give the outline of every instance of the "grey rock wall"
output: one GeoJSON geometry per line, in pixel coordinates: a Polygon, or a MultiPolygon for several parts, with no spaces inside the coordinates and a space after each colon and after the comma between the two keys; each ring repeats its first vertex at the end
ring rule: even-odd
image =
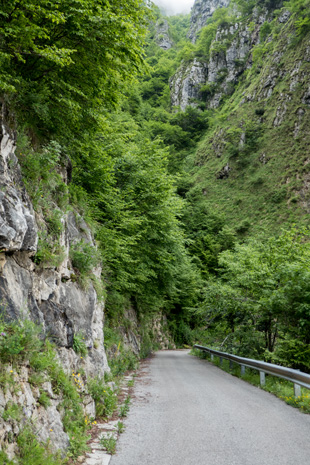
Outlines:
{"type": "Polygon", "coordinates": [[[202,27],[206,25],[207,21],[213,14],[215,10],[221,7],[227,7],[230,0],[196,0],[193,6],[191,13],[191,18],[190,29],[188,34],[188,38],[194,43],[196,42],[198,34],[202,27]]]}
{"type": "Polygon", "coordinates": [[[195,100],[199,99],[200,95],[200,87],[206,82],[207,74],[207,68],[206,64],[202,63],[195,59],[191,63],[182,65],[170,81],[171,101],[172,107],[179,107],[183,112],[188,105],[194,106],[196,105],[195,100]]]}
{"type": "Polygon", "coordinates": [[[156,22],[155,29],[156,31],[155,36],[155,40],[158,46],[162,48],[163,50],[167,50],[171,48],[173,46],[173,42],[170,36],[169,31],[169,25],[167,20],[162,18],[156,22]]]}
{"type": "MultiPolygon", "coordinates": [[[[204,102],[208,108],[217,108],[220,104],[223,96],[231,94],[241,75],[245,70],[252,66],[252,58],[251,54],[253,47],[259,43],[259,33],[261,25],[268,19],[268,11],[254,10],[251,19],[255,26],[250,28],[247,24],[238,21],[234,24],[218,28],[215,39],[211,45],[209,59],[205,61],[195,58],[189,63],[182,64],[170,81],[171,99],[171,105],[184,110],[188,105],[197,106],[200,100],[204,102]],[[206,96],[199,90],[205,86],[209,89],[206,96]]],[[[198,32],[205,24],[207,18],[211,16],[217,8],[228,5],[228,2],[222,3],[217,1],[197,0],[194,5],[192,13],[190,37],[194,42],[198,32]]],[[[264,97],[269,97],[275,82],[275,76],[269,75],[270,82],[266,82],[266,91],[264,97]]],[[[289,15],[283,13],[278,22],[288,21],[289,15]]]]}
{"type": "Polygon", "coordinates": [[[13,404],[20,408],[20,418],[16,419],[11,418],[5,421],[0,414],[0,448],[5,447],[6,453],[13,458],[17,451],[17,445],[13,439],[30,420],[34,424],[36,435],[39,441],[45,442],[50,438],[54,450],[65,450],[69,445],[69,440],[68,435],[64,432],[62,422],[62,415],[57,408],[63,399],[54,393],[50,382],[45,382],[41,387],[41,392],[38,387],[33,387],[29,382],[29,369],[24,365],[18,373],[12,366],[8,366],[7,369],[8,374],[14,382],[14,386],[4,390],[0,388],[0,410],[2,414],[13,404]],[[38,402],[42,391],[45,392],[50,396],[50,405],[45,408],[38,402]]]}
{"type": "Polygon", "coordinates": [[[0,183],[1,187],[0,194],[0,250],[11,251],[19,251],[26,250],[30,252],[35,252],[37,245],[37,228],[33,209],[28,196],[23,186],[20,181],[21,177],[20,171],[15,153],[15,135],[6,122],[6,112],[5,105],[0,105],[0,139],[1,143],[0,148],[1,153],[0,160],[0,183]]]}
{"type": "MultiPolygon", "coordinates": [[[[21,173],[15,153],[15,134],[8,122],[8,115],[2,103],[0,110],[0,283],[0,314],[6,319],[29,319],[40,324],[45,332],[57,345],[59,359],[67,373],[83,369],[86,375],[103,377],[105,371],[109,370],[103,343],[104,303],[98,301],[96,292],[91,282],[85,290],[78,284],[70,261],[69,250],[72,245],[83,240],[95,246],[90,229],[78,213],[72,211],[63,214],[62,220],[64,227],[60,240],[64,250],[64,259],[59,267],[44,267],[36,265],[33,260],[38,245],[38,228],[35,213],[22,181],[21,173]],[[83,334],[88,351],[87,356],[83,357],[75,353],[72,347],[74,334],[83,334]]],[[[38,438],[44,440],[50,437],[56,448],[65,449],[68,444],[68,439],[62,428],[61,417],[57,409],[60,399],[52,399],[52,405],[46,409],[37,406],[38,393],[34,392],[28,384],[27,371],[24,366],[23,379],[15,372],[16,378],[20,385],[20,394],[3,393],[0,389],[0,411],[4,409],[9,401],[22,405],[26,410],[27,415],[38,424],[38,438]],[[52,429],[54,434],[48,434],[52,429]]],[[[11,430],[15,434],[20,425],[2,422],[0,413],[0,438],[7,437],[11,430]]],[[[92,271],[100,278],[101,268],[92,271]]],[[[40,222],[45,221],[37,216],[40,222]]]]}

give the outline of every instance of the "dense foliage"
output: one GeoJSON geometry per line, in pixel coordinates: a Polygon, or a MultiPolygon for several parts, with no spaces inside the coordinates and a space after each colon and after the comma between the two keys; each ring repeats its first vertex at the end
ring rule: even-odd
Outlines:
{"type": "MultiPolygon", "coordinates": [[[[271,68],[272,52],[277,53],[285,46],[281,41],[281,30],[290,35],[293,45],[299,43],[307,34],[307,3],[291,1],[284,4],[293,14],[284,29],[278,18],[283,12],[280,2],[243,2],[239,1],[228,8],[219,8],[200,33],[196,44],[178,41],[174,48],[164,52],[151,43],[147,59],[152,67],[151,77],[144,77],[142,85],[143,116],[153,138],[161,138],[169,147],[169,169],[178,175],[178,193],[186,202],[182,220],[187,241],[187,248],[204,284],[200,283],[204,296],[190,302],[199,309],[178,312],[177,326],[182,332],[181,339],[174,333],[178,341],[191,341],[193,336],[239,354],[256,357],[309,371],[309,341],[307,336],[309,323],[307,278],[309,272],[308,255],[308,231],[291,229],[279,235],[278,230],[281,223],[288,229],[296,220],[295,211],[302,224],[307,224],[306,216],[297,205],[296,191],[300,186],[291,185],[291,192],[283,185],[286,167],[280,164],[273,168],[283,176],[276,187],[274,173],[260,174],[257,160],[265,149],[268,154],[278,144],[287,143],[287,159],[277,152],[277,161],[290,159],[291,170],[299,170],[297,159],[294,166],[287,136],[291,122],[273,130],[272,137],[268,124],[273,122],[274,114],[270,108],[270,120],[266,119],[267,103],[252,102],[237,114],[237,109],[248,87],[259,81],[271,68]],[[195,58],[204,62],[225,52],[236,37],[233,33],[224,35],[225,40],[215,41],[216,33],[219,27],[229,29],[237,20],[242,27],[246,20],[250,30],[259,32],[260,42],[253,50],[253,67],[249,70],[241,73],[237,81],[232,83],[218,111],[206,110],[206,103],[217,92],[226,76],[224,68],[215,82],[201,87],[201,98],[195,109],[188,107],[186,112],[177,112],[178,121],[189,119],[184,126],[180,125],[181,130],[175,126],[176,119],[166,100],[168,80],[176,66],[190,61],[195,58]],[[228,188],[223,181],[215,181],[213,146],[224,132],[223,152],[217,163],[219,167],[227,162],[236,169],[228,188]],[[267,7],[270,13],[267,19],[258,29],[255,18],[267,7]],[[196,159],[192,154],[203,132],[205,138],[196,151],[196,159]],[[242,190],[242,196],[230,199],[236,187],[242,190]],[[194,333],[189,327],[200,327],[208,330],[194,333]],[[241,18],[236,18],[237,7],[242,13],[241,18]],[[230,217],[225,217],[225,207],[230,212],[230,217]],[[160,73],[165,62],[165,72],[160,73]],[[239,142],[243,133],[244,143],[239,142]],[[253,206],[254,196],[258,205],[253,206]],[[210,164],[203,166],[208,158],[210,164]],[[246,197],[250,201],[247,208],[246,197]]],[[[295,149],[299,157],[304,152],[297,139],[295,149]]],[[[305,171],[303,167],[298,178],[302,178],[305,171]]],[[[282,93],[286,83],[279,84],[282,93]]],[[[244,62],[236,63],[242,69],[244,62]]]]}
{"type": "MultiPolygon", "coordinates": [[[[161,21],[159,10],[139,0],[118,1],[110,3],[90,0],[26,1],[9,0],[0,9],[0,86],[2,98],[16,115],[20,136],[18,155],[35,208],[47,219],[40,233],[39,250],[35,258],[36,264],[59,266],[63,258],[58,242],[62,213],[73,205],[92,226],[100,253],[83,242],[72,248],[70,255],[77,277],[84,285],[88,278],[103,292],[91,273],[92,267],[103,261],[103,280],[107,290],[107,311],[111,321],[117,321],[126,306],[134,306],[140,316],[164,310],[169,316],[170,329],[178,344],[192,343],[195,333],[193,328],[207,324],[212,340],[239,353],[258,356],[309,369],[306,361],[308,341],[307,265],[302,256],[308,256],[307,235],[291,232],[262,242],[258,240],[246,241],[250,233],[255,236],[254,223],[243,205],[267,183],[267,179],[251,171],[250,180],[239,198],[235,198],[229,218],[220,209],[229,195],[223,182],[215,184],[215,166],[228,162],[238,168],[234,186],[241,180],[251,161],[255,164],[269,136],[265,122],[265,103],[251,103],[240,117],[236,115],[244,90],[258,79],[267,55],[276,46],[281,26],[277,20],[281,5],[274,1],[246,2],[238,0],[231,7],[218,9],[200,33],[195,45],[186,40],[189,16],[167,18],[174,47],[163,51],[156,43],[156,21],[161,21]],[[231,83],[218,111],[206,110],[206,104],[219,89],[228,73],[222,69],[215,82],[201,87],[199,101],[182,112],[171,107],[169,81],[179,66],[195,58],[203,62],[226,51],[235,36],[229,33],[224,40],[215,41],[217,29],[246,21],[253,32],[255,15],[269,7],[273,15],[260,26],[260,42],[253,51],[253,66],[231,83]],[[220,131],[226,136],[223,152],[211,169],[203,171],[203,166],[220,131]],[[56,168],[68,166],[68,157],[73,163],[72,181],[68,188],[62,181],[56,168]]],[[[307,1],[291,1],[286,6],[292,13],[291,24],[295,40],[301,41],[308,32],[307,1]]],[[[264,194],[271,206],[269,211],[261,205],[254,211],[265,218],[260,234],[268,233],[269,219],[286,200],[287,190],[282,181],[280,187],[264,194]]],[[[292,223],[289,212],[286,225],[292,223]]]]}
{"type": "Polygon", "coordinates": [[[277,238],[272,237],[263,241],[253,240],[245,244],[236,245],[234,250],[221,253],[219,257],[220,279],[208,281],[205,291],[205,302],[199,310],[212,334],[225,340],[224,348],[240,353],[245,356],[250,355],[306,370],[310,370],[309,359],[309,316],[310,306],[308,281],[310,272],[309,259],[310,247],[309,240],[309,231],[299,231],[294,229],[283,233],[277,238]]]}
{"type": "Polygon", "coordinates": [[[19,114],[19,121],[27,123],[35,133],[46,136],[55,135],[72,136],[86,129],[99,118],[101,106],[107,107],[116,101],[124,81],[129,78],[141,67],[143,52],[142,46],[148,19],[148,7],[138,0],[116,1],[112,3],[90,0],[60,0],[53,2],[46,0],[9,0],[1,4],[0,15],[1,19],[0,36],[0,88],[19,114]]]}

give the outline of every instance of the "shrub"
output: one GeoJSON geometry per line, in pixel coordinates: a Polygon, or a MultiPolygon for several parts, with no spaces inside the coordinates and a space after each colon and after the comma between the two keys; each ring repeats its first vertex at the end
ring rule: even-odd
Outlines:
{"type": "Polygon", "coordinates": [[[126,417],[129,411],[131,398],[130,398],[129,394],[125,400],[124,404],[120,407],[119,415],[121,418],[126,417]]]}
{"type": "Polygon", "coordinates": [[[112,416],[117,407],[117,397],[110,387],[105,385],[103,380],[100,378],[96,378],[92,379],[89,379],[87,387],[88,387],[88,391],[93,398],[95,402],[96,410],[96,417],[101,417],[108,418],[112,416]]]}
{"type": "Polygon", "coordinates": [[[10,465],[16,465],[16,463],[11,460],[9,460],[9,459],[5,452],[0,450],[0,462],[1,464],[10,465]]]}
{"type": "Polygon", "coordinates": [[[47,231],[40,231],[39,234],[38,249],[36,255],[35,253],[34,262],[42,268],[48,268],[50,267],[55,268],[59,267],[65,258],[65,254],[64,249],[58,242],[54,242],[51,238],[53,236],[48,236],[47,231]]]}
{"type": "Polygon", "coordinates": [[[46,408],[47,407],[51,405],[51,401],[50,398],[46,392],[42,391],[38,400],[39,404],[46,408]]]}
{"type": "Polygon", "coordinates": [[[12,402],[8,402],[4,411],[2,414],[2,419],[3,417],[4,421],[7,421],[11,419],[18,421],[20,421],[22,417],[22,406],[12,402]]]}
{"type": "Polygon", "coordinates": [[[101,258],[100,252],[93,246],[85,241],[82,241],[71,247],[70,253],[70,257],[72,262],[72,266],[78,270],[82,274],[87,274],[91,272],[93,268],[99,265],[101,258]]]}
{"type": "Polygon", "coordinates": [[[126,351],[122,349],[117,356],[116,356],[110,360],[109,360],[111,371],[113,376],[118,376],[123,374],[128,370],[132,370],[136,369],[137,365],[137,358],[132,352],[128,350],[126,351]]]}
{"type": "Polygon", "coordinates": [[[272,30],[272,28],[271,24],[267,21],[265,21],[262,25],[260,29],[260,41],[263,42],[266,40],[266,39],[270,34],[272,30]]]}
{"type": "Polygon", "coordinates": [[[73,349],[76,353],[82,355],[80,356],[85,356],[89,353],[85,344],[83,335],[80,333],[77,334],[74,334],[73,339],[73,349]]]}
{"type": "Polygon", "coordinates": [[[257,108],[259,109],[255,109],[255,114],[258,116],[263,116],[265,112],[265,109],[263,108],[257,108]]]}
{"type": "Polygon", "coordinates": [[[118,421],[117,425],[115,426],[117,426],[117,430],[118,434],[122,434],[124,432],[125,428],[124,423],[122,421],[118,421]]]}
{"type": "Polygon", "coordinates": [[[101,445],[106,449],[108,453],[112,455],[115,454],[116,448],[116,438],[115,438],[110,434],[111,435],[101,437],[100,442],[101,445]]]}
{"type": "Polygon", "coordinates": [[[41,444],[37,440],[35,435],[30,428],[31,427],[27,427],[18,435],[17,442],[19,449],[18,455],[19,459],[19,463],[22,465],[63,465],[64,463],[60,456],[60,453],[53,454],[50,449],[49,443],[41,444]]]}
{"type": "Polygon", "coordinates": [[[41,328],[28,320],[23,321],[17,321],[10,323],[0,323],[0,360],[5,363],[20,363],[25,360],[30,358],[34,354],[40,352],[44,344],[40,338],[41,328]]]}

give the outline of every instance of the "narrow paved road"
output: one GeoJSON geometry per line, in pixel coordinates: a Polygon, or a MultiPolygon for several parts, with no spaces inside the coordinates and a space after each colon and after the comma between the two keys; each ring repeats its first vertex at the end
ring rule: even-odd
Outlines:
{"type": "Polygon", "coordinates": [[[128,417],[125,421],[126,430],[121,436],[117,446],[117,455],[113,456],[109,465],[310,465],[310,417],[287,405],[272,395],[248,384],[222,371],[208,362],[191,356],[185,351],[165,351],[157,353],[144,367],[142,376],[137,379],[135,387],[135,394],[128,417]]]}

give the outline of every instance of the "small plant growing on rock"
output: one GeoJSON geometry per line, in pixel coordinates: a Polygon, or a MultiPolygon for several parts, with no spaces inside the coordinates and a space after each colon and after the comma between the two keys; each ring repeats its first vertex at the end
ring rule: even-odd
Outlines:
{"type": "Polygon", "coordinates": [[[124,432],[125,426],[124,428],[124,423],[122,421],[118,421],[117,426],[117,430],[118,434],[122,434],[124,432]]]}
{"type": "Polygon", "coordinates": [[[40,397],[38,399],[38,403],[42,405],[42,406],[46,408],[51,405],[51,401],[50,398],[46,392],[42,391],[40,394],[40,397]]]}
{"type": "Polygon", "coordinates": [[[111,435],[101,437],[100,442],[101,445],[106,449],[108,453],[112,455],[115,454],[116,448],[116,439],[110,434],[111,435]]]}
{"type": "Polygon", "coordinates": [[[43,343],[39,336],[42,329],[26,319],[25,321],[17,321],[6,324],[0,322],[0,358],[1,362],[10,364],[19,363],[30,357],[33,353],[40,352],[43,345],[43,343]]]}
{"type": "Polygon", "coordinates": [[[82,356],[86,356],[88,353],[86,345],[84,341],[84,338],[82,334],[80,333],[78,333],[73,336],[73,349],[76,353],[81,355],[82,356]]]}
{"type": "Polygon", "coordinates": [[[93,268],[99,265],[101,258],[100,253],[94,246],[84,241],[82,241],[71,247],[70,253],[70,257],[72,262],[72,266],[76,269],[82,274],[86,274],[90,273],[93,268]]]}
{"type": "Polygon", "coordinates": [[[43,384],[46,380],[46,376],[41,373],[39,373],[33,372],[29,377],[29,383],[34,386],[39,386],[43,384]]]}
{"type": "Polygon", "coordinates": [[[19,405],[15,403],[11,402],[9,402],[6,407],[2,415],[3,420],[6,421],[7,421],[11,419],[18,421],[20,421],[22,416],[22,407],[19,405]]]}
{"type": "Polygon", "coordinates": [[[119,416],[122,418],[127,416],[128,412],[129,412],[129,408],[131,399],[129,395],[128,395],[124,403],[120,408],[119,416]]]}
{"type": "Polygon", "coordinates": [[[87,387],[90,394],[93,398],[95,402],[96,410],[96,417],[102,417],[107,418],[111,417],[113,413],[117,408],[117,397],[110,387],[105,385],[104,381],[100,378],[96,378],[92,379],[89,379],[87,387]]]}

